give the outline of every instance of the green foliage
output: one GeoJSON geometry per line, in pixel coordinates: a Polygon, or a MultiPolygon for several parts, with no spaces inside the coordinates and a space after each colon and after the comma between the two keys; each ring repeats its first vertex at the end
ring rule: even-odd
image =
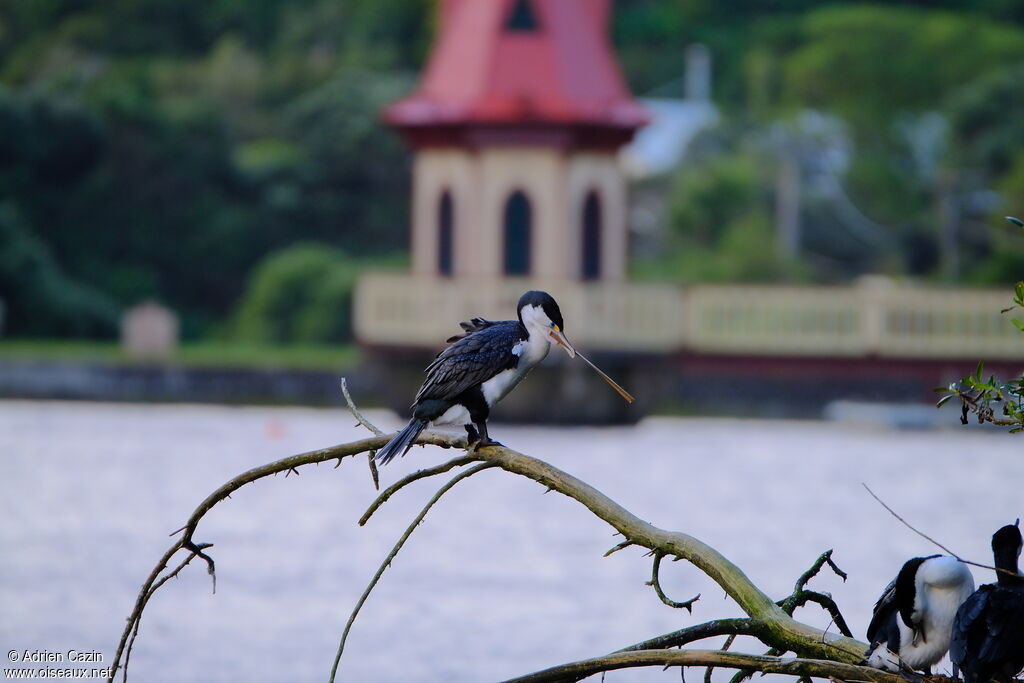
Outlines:
{"type": "Polygon", "coordinates": [[[70,279],[58,268],[45,244],[28,224],[15,206],[8,202],[0,202],[0,288],[4,309],[4,326],[37,334],[66,334],[80,336],[106,336],[112,334],[117,324],[117,310],[109,300],[84,283],[70,279]]]}
{"type": "MultiPolygon", "coordinates": [[[[935,388],[936,393],[943,394],[936,404],[938,408],[955,398],[961,401],[961,423],[967,425],[969,414],[974,414],[980,424],[985,422],[1009,428],[1010,433],[1024,432],[1024,374],[1007,382],[992,376],[984,378],[984,362],[980,361],[977,366],[975,373],[945,387],[935,388]]],[[[1024,280],[1015,282],[1012,305],[1000,312],[1014,314],[1010,321],[1020,332],[1024,333],[1024,320],[1016,317],[1018,309],[1024,313],[1024,280]]],[[[1008,215],[1005,219],[1018,228],[1024,228],[1024,221],[1008,215]]]]}
{"type": "Polygon", "coordinates": [[[733,155],[716,158],[698,166],[682,168],[676,176],[669,207],[669,218],[675,234],[684,241],[698,246],[711,247],[719,245],[730,224],[750,212],[766,208],[768,199],[764,195],[756,163],[750,155],[733,155]]]}
{"type": "Polygon", "coordinates": [[[669,279],[686,282],[711,281],[767,282],[801,279],[807,274],[798,264],[778,256],[771,219],[771,192],[767,171],[750,155],[732,154],[713,158],[698,166],[681,169],[674,179],[668,212],[672,234],[669,250],[655,261],[638,263],[637,274],[644,278],[669,279]]]}
{"type": "Polygon", "coordinates": [[[976,15],[859,3],[825,8],[807,13],[802,22],[804,37],[801,46],[785,59],[786,98],[803,106],[827,108],[846,117],[859,126],[870,127],[890,120],[894,110],[922,111],[939,108],[943,94],[968,83],[979,75],[1024,58],[1024,31],[976,15]]]}
{"type": "MultiPolygon", "coordinates": [[[[155,296],[181,314],[186,338],[209,336],[237,309],[248,272],[265,257],[296,242],[317,241],[357,257],[380,258],[406,248],[408,155],[394,134],[379,124],[379,109],[411,89],[435,29],[438,0],[210,0],[193,4],[167,0],[6,0],[0,3],[0,201],[11,210],[43,259],[71,290],[91,292],[92,312],[72,325],[64,313],[28,318],[6,285],[0,296],[11,300],[7,333],[111,334],[109,311],[155,296]]],[[[1015,211],[1024,165],[1023,118],[1004,113],[1021,110],[1024,4],[1010,0],[948,0],[871,5],[840,0],[737,0],[638,0],[616,3],[610,29],[629,81],[638,93],[680,95],[684,45],[704,41],[714,56],[715,101],[728,115],[769,117],[810,104],[849,117],[858,149],[846,180],[853,202],[873,220],[896,226],[894,239],[869,254],[848,250],[844,275],[902,260],[910,272],[931,273],[936,259],[912,256],[934,252],[935,181],[915,171],[907,143],[894,126],[895,113],[948,109],[953,150],[941,163],[966,165],[983,181],[968,190],[997,189],[1015,211]]],[[[670,251],[660,263],[638,265],[654,273],[682,267],[684,278],[799,278],[809,269],[776,259],[766,221],[771,214],[772,169],[761,168],[758,153],[721,161],[708,178],[680,179],[669,222],[675,227],[670,251]]],[[[998,279],[1020,267],[1018,242],[996,235],[970,274],[977,280],[998,279]]],[[[62,286],[37,288],[40,310],[63,311],[62,286]]],[[[824,220],[811,227],[836,243],[824,220]]],[[[745,127],[763,130],[765,121],[742,119],[745,127]]]]}
{"type": "MultiPolygon", "coordinates": [[[[213,0],[199,4],[127,0],[99,4],[64,0],[14,0],[0,4],[0,200],[11,204],[36,233],[55,267],[72,281],[87,282],[113,306],[125,307],[155,296],[181,314],[186,339],[211,334],[236,306],[249,271],[266,254],[301,240],[321,241],[354,254],[378,257],[405,248],[408,192],[407,155],[396,135],[379,124],[380,108],[409,91],[429,40],[428,0],[384,0],[372,3],[338,3],[331,0],[213,0]]],[[[7,334],[21,335],[39,332],[22,315],[8,315],[7,334]]],[[[50,327],[50,334],[70,333],[66,325],[50,327]]]]}
{"type": "Polygon", "coordinates": [[[981,75],[978,79],[952,93],[947,106],[952,135],[960,157],[968,163],[990,169],[997,175],[1008,171],[1015,161],[1021,166],[1020,157],[1024,157],[1024,117],[1006,114],[1024,110],[1024,60],[981,75]]]}
{"type": "Polygon", "coordinates": [[[341,251],[321,244],[302,243],[271,254],[256,267],[235,319],[233,335],[236,339],[255,344],[282,343],[319,343],[340,342],[350,340],[351,296],[358,268],[357,264],[341,251]]]}

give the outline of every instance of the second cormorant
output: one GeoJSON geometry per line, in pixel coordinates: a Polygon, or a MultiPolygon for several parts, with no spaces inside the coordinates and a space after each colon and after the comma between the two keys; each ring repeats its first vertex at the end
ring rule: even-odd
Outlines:
{"type": "Polygon", "coordinates": [[[997,583],[983,585],[967,599],[960,608],[954,622],[950,656],[955,666],[960,667],[965,683],[982,683],[1012,680],[1024,667],[1024,577],[1018,571],[1018,561],[1023,545],[1018,519],[1016,524],[1002,527],[993,536],[991,542],[997,574],[997,583]]]}
{"type": "Polygon", "coordinates": [[[901,663],[912,669],[930,673],[930,668],[944,656],[949,648],[953,621],[959,607],[974,590],[973,578],[966,566],[954,557],[935,555],[926,557],[913,558],[905,563],[895,579],[888,585],[875,605],[867,636],[871,645],[866,656],[870,666],[899,673],[901,663]]]}

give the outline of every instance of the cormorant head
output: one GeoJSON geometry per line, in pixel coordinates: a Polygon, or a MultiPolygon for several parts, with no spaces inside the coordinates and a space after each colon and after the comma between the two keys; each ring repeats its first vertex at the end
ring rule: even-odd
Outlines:
{"type": "Polygon", "coordinates": [[[520,299],[517,306],[519,320],[528,329],[545,329],[552,340],[564,348],[570,357],[575,357],[576,352],[564,335],[564,324],[560,310],[556,302],[548,293],[541,291],[527,291],[520,299]]]}
{"type": "Polygon", "coordinates": [[[1003,555],[1015,558],[1019,558],[1024,542],[1019,526],[1019,517],[1015,524],[1005,526],[999,529],[992,537],[991,545],[993,552],[996,556],[1003,555]]]}

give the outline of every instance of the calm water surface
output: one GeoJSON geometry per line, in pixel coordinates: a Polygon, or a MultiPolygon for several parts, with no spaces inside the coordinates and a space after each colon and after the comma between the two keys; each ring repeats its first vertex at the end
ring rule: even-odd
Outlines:
{"type": "MultiPolygon", "coordinates": [[[[988,538],[995,529],[1024,513],[1024,438],[982,429],[903,431],[830,423],[653,418],[635,427],[571,429],[495,426],[491,432],[504,443],[574,473],[657,526],[688,532],[718,548],[773,597],[788,594],[796,577],[828,547],[850,580],[823,575],[810,586],[832,592],[857,636],[862,637],[874,599],[907,557],[935,552],[933,547],[894,520],[864,492],[864,481],[907,518],[966,557],[989,562],[988,538]]],[[[122,405],[47,402],[0,402],[0,650],[100,651],[108,664],[140,585],[196,503],[225,480],[251,467],[291,454],[364,436],[344,410],[122,405]]],[[[340,679],[351,681],[490,681],[609,651],[698,621],[740,614],[719,589],[685,563],[665,563],[662,584],[676,600],[702,593],[693,616],[663,606],[648,586],[650,561],[634,548],[601,559],[618,538],[577,503],[502,471],[486,471],[459,485],[429,514],[369,599],[351,634],[340,679]]],[[[401,492],[362,529],[354,523],[375,495],[364,460],[346,460],[337,470],[324,464],[249,485],[205,517],[195,540],[213,542],[219,577],[216,596],[202,567],[192,566],[155,596],[147,610],[131,663],[131,680],[147,683],[191,681],[325,681],[348,613],[391,545],[442,480],[428,480],[401,492]]],[[[452,452],[420,447],[382,471],[383,483],[451,456],[452,452]]],[[[678,672],[610,672],[607,681],[678,681],[678,672]]],[[[400,424],[396,415],[370,412],[370,417],[388,430],[400,424]]],[[[829,621],[811,608],[797,614],[823,628],[829,621]]],[[[974,570],[977,582],[992,580],[985,570],[974,570]]]]}

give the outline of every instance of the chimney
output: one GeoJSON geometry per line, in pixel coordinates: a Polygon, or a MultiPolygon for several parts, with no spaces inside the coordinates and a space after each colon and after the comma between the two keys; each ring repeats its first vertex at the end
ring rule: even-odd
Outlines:
{"type": "Polygon", "coordinates": [[[707,102],[710,98],[711,76],[711,57],[710,52],[706,45],[699,43],[695,43],[688,46],[685,53],[685,99],[692,102],[707,102]]]}

